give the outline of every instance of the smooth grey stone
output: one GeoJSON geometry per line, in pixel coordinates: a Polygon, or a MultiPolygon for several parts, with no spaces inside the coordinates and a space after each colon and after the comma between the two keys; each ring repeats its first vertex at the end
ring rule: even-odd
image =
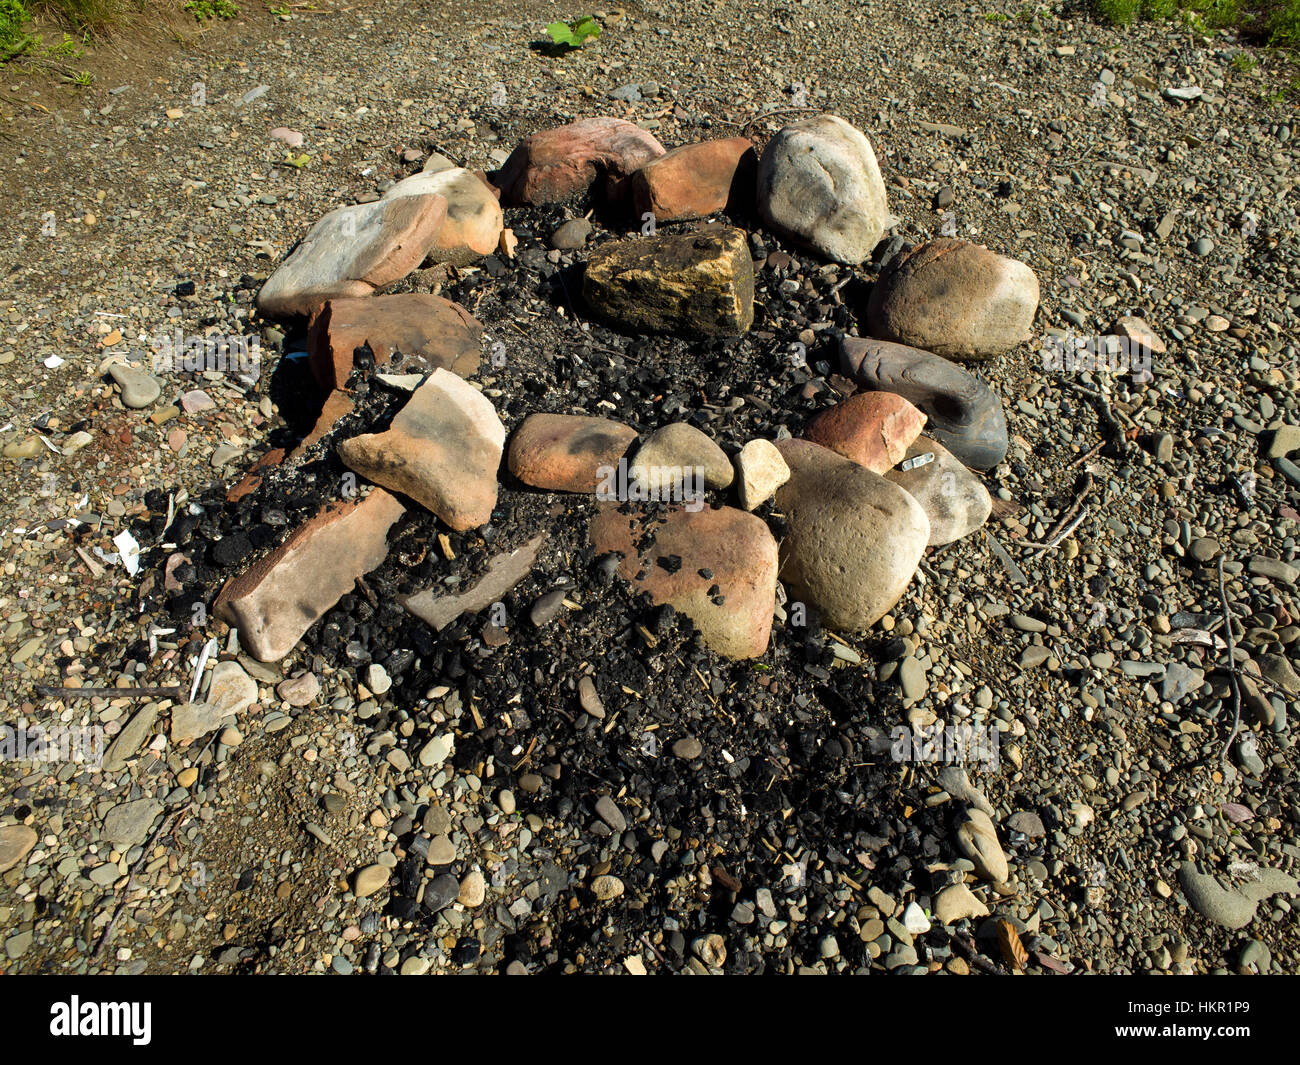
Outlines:
{"type": "Polygon", "coordinates": [[[842,370],[864,389],[893,392],[909,400],[927,416],[926,432],[970,468],[985,470],[997,465],[1006,455],[1009,443],[1002,402],[983,381],[951,361],[920,349],[876,339],[844,336],[839,344],[842,370]]]}

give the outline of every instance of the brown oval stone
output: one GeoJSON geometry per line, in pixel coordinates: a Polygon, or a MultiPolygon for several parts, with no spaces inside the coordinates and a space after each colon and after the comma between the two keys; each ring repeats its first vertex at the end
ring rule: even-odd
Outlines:
{"type": "Polygon", "coordinates": [[[602,467],[614,468],[638,435],[636,431],[621,422],[595,417],[553,414],[532,414],[525,418],[513,435],[508,452],[508,467],[511,473],[525,484],[542,489],[575,492],[594,492],[603,478],[602,467]]]}

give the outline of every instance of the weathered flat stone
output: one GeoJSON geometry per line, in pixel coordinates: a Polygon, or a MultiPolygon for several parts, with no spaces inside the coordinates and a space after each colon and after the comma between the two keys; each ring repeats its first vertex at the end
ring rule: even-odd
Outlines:
{"type": "Polygon", "coordinates": [[[439,368],[419,387],[385,432],[346,439],[337,449],[344,463],[367,479],[414,499],[458,532],[489,523],[497,497],[497,478],[506,432],[490,400],[459,377],[439,368]]]}
{"type": "Polygon", "coordinates": [[[258,660],[266,662],[281,660],[313,624],[355,585],[356,579],[378,566],[387,557],[387,532],[406,510],[393,496],[379,488],[357,503],[330,504],[290,536],[281,546],[224,586],[214,607],[217,617],[238,628],[244,647],[258,660]]]}
{"type": "Polygon", "coordinates": [[[0,875],[19,865],[34,848],[38,838],[36,833],[31,827],[23,825],[8,825],[0,827],[0,875]]]}
{"type": "Polygon", "coordinates": [[[460,593],[439,593],[438,586],[424,590],[402,600],[402,607],[439,631],[466,613],[476,613],[503,599],[514,587],[528,575],[547,536],[543,532],[512,552],[497,555],[490,562],[482,577],[471,587],[460,593]]]}
{"type": "Polygon", "coordinates": [[[540,489],[576,492],[594,492],[601,481],[603,468],[614,468],[637,437],[636,431],[623,423],[608,419],[584,416],[539,413],[528,415],[512,435],[507,461],[510,472],[523,483],[540,489]]]}
{"type": "Polygon", "coordinates": [[[650,160],[666,153],[655,137],[631,122],[611,117],[598,117],[579,120],[564,126],[537,132],[521,141],[501,169],[490,177],[502,191],[502,203],[509,205],[531,204],[536,205],[565,202],[587,191],[600,174],[606,177],[606,196],[616,199],[627,176],[650,160]]]}
{"type": "Polygon", "coordinates": [[[738,659],[757,657],[766,651],[774,612],[778,554],[775,541],[763,520],[734,508],[704,509],[695,512],[671,506],[658,518],[636,507],[630,515],[609,504],[593,519],[590,529],[591,542],[598,553],[615,552],[623,556],[617,573],[658,604],[667,603],[693,621],[706,645],[726,657],[738,659]]]}
{"type": "Polygon", "coordinates": [[[308,316],[329,299],[367,296],[409,274],[421,264],[435,244],[446,216],[447,201],[439,195],[416,195],[339,208],[321,218],[268,279],[256,298],[260,311],[269,316],[308,316]]]}
{"type": "Polygon", "coordinates": [[[359,299],[336,299],[328,301],[309,321],[307,344],[313,373],[323,389],[344,389],[354,369],[357,350],[368,350],[376,367],[393,367],[404,373],[429,373],[440,367],[465,378],[476,372],[480,365],[482,324],[457,303],[428,293],[405,293],[359,299]]]}
{"type": "Polygon", "coordinates": [[[122,848],[143,844],[147,838],[152,824],[163,809],[163,804],[159,801],[148,797],[121,803],[111,808],[105,816],[101,834],[102,838],[122,848]]]}
{"type": "Polygon", "coordinates": [[[989,469],[1001,462],[1010,444],[1001,400],[982,381],[954,363],[926,351],[885,341],[845,336],[839,348],[844,372],[863,388],[897,393],[910,401],[927,416],[926,434],[946,447],[963,464],[977,470],[989,469]]]}
{"type": "Polygon", "coordinates": [[[584,275],[583,294],[589,306],[602,318],[629,330],[709,336],[734,336],[746,332],[753,323],[754,272],[747,239],[741,229],[712,225],[693,233],[644,236],[604,245],[592,253],[584,275]]]}
{"type": "Polygon", "coordinates": [[[109,774],[115,774],[121,771],[129,760],[137,755],[152,732],[160,713],[158,704],[150,703],[137,712],[113,739],[106,749],[102,765],[103,770],[109,774]]]}
{"type": "Polygon", "coordinates": [[[481,174],[464,168],[453,167],[434,171],[426,170],[398,182],[384,194],[385,201],[416,195],[441,195],[447,202],[446,219],[425,262],[466,265],[495,251],[503,228],[503,215],[498,199],[498,193],[481,174]]]}

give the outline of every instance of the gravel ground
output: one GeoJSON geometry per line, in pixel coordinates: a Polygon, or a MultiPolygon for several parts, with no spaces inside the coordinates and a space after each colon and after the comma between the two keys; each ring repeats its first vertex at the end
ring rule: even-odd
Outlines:
{"type": "MultiPolygon", "coordinates": [[[[1293,116],[1264,99],[1270,76],[1240,60],[1238,44],[1143,27],[1114,31],[1072,17],[934,13],[915,1],[777,6],[726,1],[606,11],[602,41],[563,58],[530,47],[560,10],[543,4],[362,6],[225,31],[51,117],[29,109],[9,123],[0,168],[17,210],[5,213],[0,487],[4,492],[0,718],[12,725],[135,727],[147,752],[123,766],[5,760],[0,829],[30,825],[37,842],[0,880],[0,966],[19,972],[1008,971],[1007,922],[1028,950],[1028,972],[1297,972],[1300,938],[1286,893],[1244,904],[1253,887],[1299,867],[1293,738],[1300,471],[1292,462],[1300,276],[1293,116]],[[35,685],[189,686],[199,648],[218,627],[192,625],[222,579],[333,494],[342,470],[326,439],[301,465],[271,470],[254,493],[228,504],[225,491],[261,453],[298,440],[314,417],[298,336],[258,320],[251,299],[281,257],[324,210],[377,195],[434,149],[471,168],[494,169],[522,134],[591,114],[633,117],[667,144],[776,129],[800,96],[868,132],[886,177],[898,245],[938,235],[949,211],[958,233],[1031,264],[1042,282],[1041,335],[1100,335],[1122,313],[1141,314],[1165,341],[1150,382],[1044,373],[1039,352],[1021,348],[980,370],[1005,399],[1012,451],[985,479],[998,505],[985,531],[930,554],[902,602],[865,638],[779,624],[762,660],[732,664],[702,647],[687,621],[637,601],[595,566],[584,537],[592,502],[505,486],[492,527],[440,541],[428,515],[403,522],[386,564],[315,627],[289,661],[268,668],[221,647],[259,682],[257,702],[208,743],[168,744],[168,698],[48,699],[35,685]],[[262,335],[266,365],[257,380],[171,378],[153,408],[128,410],[100,368],[104,358],[170,330],[262,335]],[[497,646],[477,617],[432,634],[392,604],[430,578],[464,582],[544,528],[551,538],[533,574],[508,597],[508,641],[497,646]],[[993,723],[1002,733],[998,768],[969,775],[890,760],[890,729],[937,718],[993,723]],[[1005,883],[975,881],[957,843],[958,805],[987,801],[1011,867],[1005,883]],[[164,588],[160,534],[189,503],[199,503],[180,593],[164,588]],[[941,922],[936,898],[965,881],[989,916],[941,922]],[[319,679],[320,697],[296,708],[274,688],[300,669],[319,679]],[[145,548],[134,578],[112,556],[125,529],[145,548]],[[168,403],[201,385],[215,406],[166,418],[168,403]],[[571,605],[536,624],[533,603],[557,587],[571,605]],[[1209,889],[1190,861],[1239,885],[1245,895],[1209,889]],[[1019,545],[1050,539],[1077,510],[1081,521],[1049,551],[1019,545]],[[1227,641],[1243,678],[1237,734],[1227,641]],[[374,865],[381,888],[360,898],[355,874],[374,865]],[[267,134],[280,125],[305,136],[292,152],[267,134]]],[[[519,256],[406,280],[464,303],[506,347],[506,362],[479,377],[509,430],[534,409],[605,414],[644,430],[689,413],[726,447],[800,427],[835,397],[832,331],[851,329],[879,265],[831,268],[761,233],[756,328],[740,342],[637,341],[584,322],[569,297],[580,253],[546,254],[563,210],[510,210],[519,256]],[[806,371],[784,353],[811,338],[806,371]]],[[[396,397],[374,387],[333,439],[390,414],[396,397]]]]}

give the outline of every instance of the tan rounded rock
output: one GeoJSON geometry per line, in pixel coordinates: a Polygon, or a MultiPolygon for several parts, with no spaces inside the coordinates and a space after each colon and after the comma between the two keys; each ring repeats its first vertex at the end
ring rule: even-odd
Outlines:
{"type": "Polygon", "coordinates": [[[867,309],[867,322],[874,336],[919,348],[948,358],[983,359],[1004,353],[1029,339],[1039,299],[1039,281],[1026,264],[997,254],[980,245],[956,239],[941,238],[920,244],[891,258],[872,290],[867,309]]]}
{"type": "Polygon", "coordinates": [[[637,450],[629,461],[629,468],[645,470],[652,484],[659,483],[674,475],[672,471],[695,470],[706,489],[724,489],[730,485],[735,475],[730,458],[710,437],[692,425],[678,422],[669,424],[654,431],[637,450]]]}
{"type": "Polygon", "coordinates": [[[925,511],[930,523],[929,546],[939,546],[959,539],[982,527],[992,512],[991,496],[981,480],[941,445],[922,435],[909,447],[905,459],[910,460],[932,455],[933,460],[906,470],[896,468],[889,471],[886,477],[916,499],[925,511]]]}
{"type": "Polygon", "coordinates": [[[781,544],[781,578],[793,600],[802,600],[819,611],[828,627],[853,632],[864,632],[895,605],[913,577],[929,538],[929,522],[919,504],[894,484],[857,463],[808,440],[786,440],[776,444],[791,471],[790,481],[776,492],[775,505],[786,517],[787,533],[781,544]]]}

